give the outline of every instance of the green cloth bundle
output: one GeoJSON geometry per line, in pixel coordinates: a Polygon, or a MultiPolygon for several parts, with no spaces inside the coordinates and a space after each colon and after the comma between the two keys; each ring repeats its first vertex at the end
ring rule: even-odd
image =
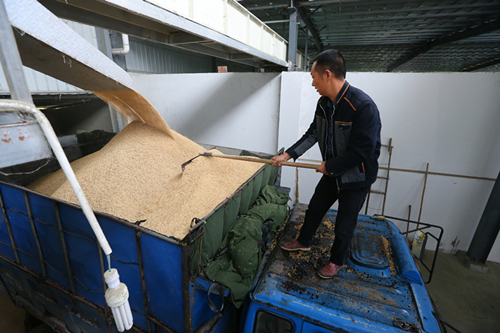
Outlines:
{"type": "Polygon", "coordinates": [[[250,290],[261,263],[262,253],[261,247],[265,243],[269,244],[285,220],[288,213],[287,206],[288,194],[281,192],[274,186],[266,185],[262,190],[253,207],[245,214],[235,221],[222,243],[220,250],[227,247],[227,251],[222,255],[218,257],[206,267],[205,273],[208,278],[224,285],[231,290],[230,299],[237,308],[241,306],[246,295],[250,290]]]}

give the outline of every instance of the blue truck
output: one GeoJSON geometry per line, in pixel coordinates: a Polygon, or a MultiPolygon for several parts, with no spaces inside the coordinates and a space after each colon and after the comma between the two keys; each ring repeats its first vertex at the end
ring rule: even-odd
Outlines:
{"type": "MultiPolygon", "coordinates": [[[[94,212],[112,248],[111,265],[119,270],[121,281],[127,285],[130,293],[129,299],[134,319],[133,332],[229,332],[260,333],[303,332],[442,332],[439,320],[404,236],[391,221],[360,215],[347,265],[333,280],[321,280],[315,273],[327,256],[333,239],[336,211],[330,210],[317,233],[311,253],[286,253],[277,245],[295,237],[303,220],[306,206],[302,204],[295,205],[277,235],[262,253],[261,262],[253,283],[241,307],[236,307],[230,300],[230,289],[207,278],[203,270],[220,252],[221,242],[236,220],[248,211],[266,185],[277,183],[278,169],[266,164],[230,197],[220,204],[207,216],[193,220],[190,232],[183,240],[159,234],[140,225],[106,214],[94,212]]],[[[30,190],[25,187],[0,181],[0,274],[2,282],[15,304],[45,323],[54,331],[78,333],[117,332],[110,310],[103,297],[106,287],[103,278],[106,259],[80,207],[30,190]]]]}
{"type": "MultiPolygon", "coordinates": [[[[296,204],[288,211],[286,189],[277,190],[279,182],[279,168],[265,164],[230,196],[221,202],[206,217],[193,217],[189,232],[182,239],[162,234],[141,226],[141,221],[128,221],[115,216],[98,212],[89,213],[89,209],[38,193],[25,187],[43,168],[27,172],[34,164],[2,168],[0,187],[0,279],[14,303],[52,331],[68,333],[122,332],[127,325],[115,326],[117,310],[104,299],[108,291],[104,274],[114,268],[118,270],[121,280],[128,288],[126,295],[133,316],[130,332],[241,332],[245,333],[332,332],[441,332],[440,322],[411,253],[405,238],[393,223],[382,217],[360,215],[346,267],[332,280],[322,280],[315,274],[328,255],[334,235],[336,211],[330,210],[317,233],[310,252],[293,253],[283,252],[278,244],[295,238],[305,215],[306,205],[296,204]],[[28,174],[28,178],[8,178],[28,174]],[[114,250],[104,251],[104,245],[114,250]],[[107,242],[101,242],[103,233],[107,242]]],[[[0,109],[24,114],[21,122],[9,127],[31,125],[36,121],[41,125],[62,168],[71,169],[65,154],[46,119],[30,104],[0,101],[0,109]],[[27,111],[35,114],[35,120],[26,118],[27,111]]],[[[71,172],[64,172],[71,179],[71,172]]],[[[423,224],[422,230],[430,226],[423,224]]]]}

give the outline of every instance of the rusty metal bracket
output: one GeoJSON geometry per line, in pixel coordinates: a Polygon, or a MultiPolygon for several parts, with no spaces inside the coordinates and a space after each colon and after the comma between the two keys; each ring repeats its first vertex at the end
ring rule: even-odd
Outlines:
{"type": "Polygon", "coordinates": [[[199,229],[206,223],[206,221],[201,219],[195,218],[193,218],[190,225],[190,229],[188,234],[189,244],[190,245],[191,245],[206,232],[205,231],[204,229],[200,231],[197,235],[193,237],[193,234],[199,229]]]}

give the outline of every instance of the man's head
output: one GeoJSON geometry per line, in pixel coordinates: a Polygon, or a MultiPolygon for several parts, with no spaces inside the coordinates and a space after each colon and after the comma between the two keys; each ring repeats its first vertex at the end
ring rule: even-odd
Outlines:
{"type": "Polygon", "coordinates": [[[334,77],[340,80],[344,80],[346,76],[346,68],[344,59],[342,55],[338,51],[333,49],[329,49],[324,51],[320,53],[314,58],[313,62],[313,66],[320,76],[323,76],[324,72],[328,69],[334,76],[334,77]]]}
{"type": "Polygon", "coordinates": [[[329,97],[333,101],[345,82],[346,69],[344,60],[341,54],[337,51],[332,49],[324,51],[319,54],[314,58],[311,73],[313,80],[312,84],[316,89],[320,95],[329,97]]]}

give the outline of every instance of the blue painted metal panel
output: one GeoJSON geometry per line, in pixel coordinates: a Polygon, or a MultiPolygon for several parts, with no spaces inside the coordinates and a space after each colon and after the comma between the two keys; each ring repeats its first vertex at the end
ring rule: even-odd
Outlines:
{"type": "Polygon", "coordinates": [[[381,270],[383,270],[389,267],[388,259],[386,255],[382,238],[378,234],[370,232],[356,232],[354,235],[352,252],[351,253],[351,259],[358,264],[371,268],[375,268],[381,270]]]}
{"type": "MultiPolygon", "coordinates": [[[[204,277],[198,277],[194,283],[190,283],[190,304],[192,316],[193,317],[192,326],[194,332],[218,314],[212,310],[208,304],[208,295],[213,303],[216,309],[221,309],[223,300],[224,302],[231,291],[227,288],[221,285],[223,296],[222,298],[218,290],[214,290],[211,295],[207,293],[213,282],[210,281],[204,277]]],[[[227,303],[231,304],[233,303],[227,302],[227,303]]]]}
{"type": "Polygon", "coordinates": [[[76,293],[89,301],[102,307],[105,305],[103,282],[103,276],[101,276],[101,268],[99,258],[100,252],[98,248],[95,236],[86,218],[80,209],[72,206],[61,204],[59,208],[62,226],[65,231],[64,236],[67,248],[68,255],[74,278],[76,293]]]}
{"type": "Polygon", "coordinates": [[[39,317],[49,318],[49,321],[57,324],[64,329],[74,332],[98,333],[102,332],[117,333],[117,329],[112,326],[108,329],[108,322],[103,310],[89,304],[75,301],[73,297],[61,290],[45,283],[31,274],[3,260],[0,260],[0,274],[5,287],[8,292],[13,295],[16,305],[21,306],[27,310],[32,314],[39,317]]]}
{"type": "MultiPolygon", "coordinates": [[[[13,249],[9,235],[7,223],[4,216],[4,212],[0,212],[0,253],[12,260],[15,260],[14,250],[13,249]]],[[[5,197],[4,192],[9,190],[7,186],[0,185],[0,193],[2,202],[4,202],[6,198],[5,197]]]]}
{"type": "Polygon", "coordinates": [[[31,205],[34,222],[37,232],[41,247],[43,250],[43,256],[46,263],[45,265],[47,278],[55,282],[71,291],[70,280],[65,262],[65,258],[62,250],[62,243],[57,223],[56,214],[53,201],[49,199],[35,195],[29,193],[28,197],[31,205]]]}
{"type": "MultiPolygon", "coordinates": [[[[108,265],[104,254],[99,248],[94,234],[80,207],[32,193],[27,191],[35,227],[43,254],[48,280],[53,281],[70,292],[72,279],[77,295],[99,307],[102,316],[100,320],[106,323],[104,309],[105,303],[101,259],[106,270],[108,265]],[[72,275],[70,281],[57,220],[56,208],[58,209],[72,275]]],[[[150,314],[177,332],[182,332],[184,323],[182,285],[182,260],[181,247],[157,237],[142,233],[140,240],[143,258],[144,276],[150,314]]],[[[97,218],[113,251],[111,255],[111,267],[116,268],[120,275],[120,279],[129,288],[129,301],[133,312],[134,324],[145,331],[148,327],[146,321],[144,299],[136,238],[136,230],[125,223],[118,223],[114,217],[103,214],[97,214],[97,218]]],[[[8,268],[6,276],[13,276],[12,281],[22,280],[21,284],[13,282],[11,288],[31,302],[23,307],[32,307],[41,313],[47,312],[58,313],[57,319],[66,322],[71,331],[78,332],[94,319],[83,320],[72,317],[92,318],[99,315],[93,307],[88,308],[73,299],[67,294],[60,292],[49,285],[35,280],[32,275],[4,264],[8,268]],[[17,276],[12,275],[12,270],[16,271],[17,276]]],[[[21,261],[21,265],[36,274],[41,275],[41,263],[28,216],[22,188],[1,184],[0,188],[21,261]]],[[[14,262],[15,258],[3,214],[0,214],[0,254],[14,262]]],[[[88,328],[88,332],[99,332],[102,328],[98,330],[88,328]]]]}
{"type": "Polygon", "coordinates": [[[20,259],[21,264],[25,266],[39,274],[42,272],[37,249],[27,212],[23,191],[15,188],[3,187],[2,191],[4,198],[4,204],[6,208],[8,217],[12,230],[13,237],[18,250],[18,254],[20,259]]]}
{"type": "Polygon", "coordinates": [[[14,261],[15,259],[14,252],[12,247],[10,244],[10,239],[8,235],[8,233],[7,226],[3,217],[3,215],[0,215],[0,253],[2,254],[9,259],[14,261]]]}
{"type": "Polygon", "coordinates": [[[182,285],[182,257],[181,248],[178,246],[147,234],[142,234],[140,241],[142,252],[148,301],[150,313],[177,332],[182,332],[184,321],[182,285]]]}
{"type": "MultiPolygon", "coordinates": [[[[118,223],[112,219],[100,214],[97,218],[104,233],[107,237],[109,243],[113,251],[111,254],[111,267],[117,269],[120,276],[120,281],[127,285],[129,292],[129,302],[133,310],[134,324],[135,325],[145,330],[147,329],[147,321],[145,315],[145,308],[142,291],[142,287],[137,247],[136,243],[135,230],[124,224],[118,223]]],[[[106,270],[108,266],[104,253],[101,252],[105,265],[106,270]]]]}
{"type": "Polygon", "coordinates": [[[402,235],[398,234],[394,234],[390,239],[391,245],[393,250],[392,252],[395,264],[397,265],[398,269],[399,276],[404,278],[411,282],[414,282],[419,284],[423,284],[423,281],[421,277],[417,267],[415,263],[412,259],[412,255],[406,242],[402,235]]]}
{"type": "MultiPolygon", "coordinates": [[[[351,250],[351,255],[346,264],[336,277],[330,280],[323,280],[316,275],[316,271],[326,263],[333,240],[336,211],[330,210],[326,216],[316,235],[311,253],[290,253],[276,249],[253,294],[255,302],[269,306],[277,310],[303,318],[307,322],[318,323],[333,331],[344,330],[350,332],[403,332],[395,323],[404,323],[427,332],[440,332],[429,297],[404,238],[390,221],[378,221],[366,216],[360,216],[351,250]]],[[[305,205],[299,205],[284,231],[283,240],[295,239],[305,212],[305,205]]]]}

